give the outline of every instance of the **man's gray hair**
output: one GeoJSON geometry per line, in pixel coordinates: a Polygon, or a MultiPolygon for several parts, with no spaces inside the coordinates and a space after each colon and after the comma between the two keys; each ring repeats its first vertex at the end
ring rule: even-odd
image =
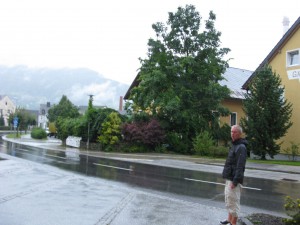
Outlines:
{"type": "Polygon", "coordinates": [[[233,125],[232,128],[234,128],[238,129],[241,134],[243,133],[243,130],[241,126],[239,125],[233,125]]]}

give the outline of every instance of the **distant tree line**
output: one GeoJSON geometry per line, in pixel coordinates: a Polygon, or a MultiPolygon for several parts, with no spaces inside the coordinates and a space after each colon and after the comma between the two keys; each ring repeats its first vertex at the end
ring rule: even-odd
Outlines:
{"type": "Polygon", "coordinates": [[[9,115],[9,117],[8,121],[11,127],[13,127],[13,122],[16,117],[18,121],[16,129],[18,135],[19,131],[24,131],[26,134],[29,128],[37,125],[36,116],[36,115],[31,113],[27,110],[24,108],[20,107],[18,108],[17,108],[15,112],[9,115]]]}

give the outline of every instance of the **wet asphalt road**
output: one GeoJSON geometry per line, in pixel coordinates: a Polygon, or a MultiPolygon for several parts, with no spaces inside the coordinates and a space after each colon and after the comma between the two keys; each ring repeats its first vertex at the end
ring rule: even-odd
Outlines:
{"type": "MultiPolygon", "coordinates": [[[[97,222],[91,223],[84,219],[86,214],[77,213],[83,217],[75,221],[87,221],[80,224],[210,224],[211,218],[215,218],[214,223],[225,215],[223,200],[223,181],[219,174],[153,165],[136,162],[110,159],[106,158],[82,155],[75,148],[67,151],[56,151],[6,142],[0,144],[0,152],[16,157],[37,162],[42,164],[32,164],[39,167],[39,172],[27,175],[26,177],[33,177],[26,186],[24,196],[35,196],[35,188],[27,188],[32,186],[31,181],[38,185],[36,189],[41,192],[41,197],[29,201],[34,205],[40,205],[39,199],[47,199],[51,208],[51,216],[53,212],[53,205],[61,208],[62,201],[67,195],[75,202],[87,198],[86,206],[96,204],[88,209],[87,215],[91,214],[90,210],[104,207],[104,212],[100,212],[97,218],[102,215],[101,219],[97,222]],[[38,186],[45,181],[38,181],[43,174],[48,177],[49,169],[68,175],[54,178],[52,183],[38,186]],[[58,185],[64,192],[61,200],[45,195],[50,187],[56,187],[58,185]],[[93,191],[101,191],[100,198],[106,199],[108,208],[93,202],[99,198],[93,195],[93,191]],[[102,190],[97,188],[90,184],[90,180],[108,185],[102,190]],[[207,223],[199,223],[194,221],[199,216],[204,222],[207,218],[207,223]],[[119,192],[114,192],[115,187],[120,188],[122,197],[118,198],[119,192]],[[69,186],[63,189],[61,185],[69,186]],[[78,183],[78,179],[85,181],[78,183]],[[65,177],[73,177],[71,180],[65,177]],[[108,188],[111,184],[114,188],[108,188]],[[72,179],[77,176],[81,178],[72,179]],[[113,213],[107,209],[112,209],[113,213]]],[[[243,190],[242,205],[243,214],[247,215],[251,212],[271,212],[277,214],[282,214],[282,200],[288,194],[298,194],[299,182],[266,180],[266,179],[247,178],[247,188],[243,190]]],[[[2,214],[2,206],[23,198],[23,194],[10,193],[7,189],[0,205],[0,216],[2,223],[7,216],[2,214]],[[11,196],[20,196],[15,198],[11,196]]],[[[13,187],[20,189],[19,184],[27,184],[25,177],[12,172],[10,177],[14,177],[13,187]]],[[[4,164],[15,160],[0,161],[0,168],[4,164]]],[[[16,165],[21,162],[25,163],[19,158],[16,165]]],[[[1,180],[4,173],[0,173],[1,180]]],[[[61,224],[74,224],[61,222],[61,224]]],[[[0,183],[6,183],[4,179],[0,183]]],[[[57,224],[52,222],[46,224],[57,224]]],[[[28,160],[25,164],[30,164],[28,160]]],[[[71,204],[71,209],[75,206],[71,204]]],[[[19,171],[13,169],[10,171],[19,171]]],[[[8,218],[9,223],[11,218],[8,218]]]]}
{"type": "Polygon", "coordinates": [[[43,164],[39,164],[21,159],[8,157],[8,160],[1,160],[0,165],[1,171],[0,175],[1,185],[6,184],[1,187],[0,204],[0,225],[45,225],[49,224],[58,225],[90,225],[94,224],[103,225],[109,224],[114,225],[139,225],[158,224],[165,225],[184,224],[188,225],[199,224],[206,224],[211,225],[216,224],[219,218],[223,218],[226,213],[224,209],[219,208],[178,198],[175,196],[168,196],[159,192],[155,193],[137,189],[122,183],[91,177],[84,176],[43,164]]]}

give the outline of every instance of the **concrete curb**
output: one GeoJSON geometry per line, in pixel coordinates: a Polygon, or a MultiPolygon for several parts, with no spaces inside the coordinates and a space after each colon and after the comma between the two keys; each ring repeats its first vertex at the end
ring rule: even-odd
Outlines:
{"type": "Polygon", "coordinates": [[[241,225],[252,225],[254,224],[245,217],[241,217],[240,220],[241,225]]]}

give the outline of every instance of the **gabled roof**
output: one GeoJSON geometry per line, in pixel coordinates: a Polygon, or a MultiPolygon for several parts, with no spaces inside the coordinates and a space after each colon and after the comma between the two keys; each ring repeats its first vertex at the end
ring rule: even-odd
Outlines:
{"type": "Polygon", "coordinates": [[[139,73],[138,73],[135,78],[134,80],[127,91],[124,97],[125,100],[129,98],[130,94],[130,92],[134,87],[138,86],[140,82],[138,81],[139,75],[139,73]]]}
{"type": "Polygon", "coordinates": [[[231,98],[240,99],[244,99],[245,90],[241,90],[242,86],[251,75],[254,72],[248,70],[229,67],[229,69],[228,67],[223,75],[224,79],[225,80],[219,81],[220,85],[225,86],[226,86],[230,89],[231,93],[230,96],[231,98]]]}
{"type": "MultiPolygon", "coordinates": [[[[231,91],[230,97],[232,98],[239,99],[244,99],[244,95],[245,91],[241,89],[242,86],[251,75],[254,72],[252,71],[230,67],[229,68],[228,67],[223,75],[224,78],[225,79],[219,82],[222,86],[227,86],[231,91]]],[[[132,83],[129,88],[124,97],[124,99],[128,99],[130,94],[131,89],[137,86],[138,86],[139,82],[138,80],[139,74],[137,74],[137,75],[132,83]]]]}
{"type": "Polygon", "coordinates": [[[6,96],[9,100],[10,98],[6,95],[0,95],[0,100],[4,99],[6,96]]]}
{"type": "Polygon", "coordinates": [[[288,31],[287,31],[276,45],[272,50],[262,62],[259,66],[253,73],[249,78],[243,85],[242,87],[243,89],[247,89],[249,84],[254,77],[256,73],[257,69],[258,70],[269,63],[277,54],[281,49],[289,40],[293,35],[300,27],[300,17],[298,17],[298,18],[288,31]]]}

